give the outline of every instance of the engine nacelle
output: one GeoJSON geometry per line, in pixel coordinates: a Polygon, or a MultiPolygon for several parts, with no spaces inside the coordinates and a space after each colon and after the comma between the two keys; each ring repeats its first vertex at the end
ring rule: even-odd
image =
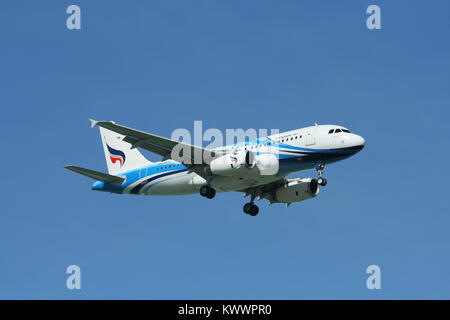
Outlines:
{"type": "Polygon", "coordinates": [[[279,169],[279,161],[278,157],[274,154],[273,154],[267,153],[269,154],[262,154],[258,155],[255,157],[256,163],[256,167],[258,168],[260,176],[261,175],[275,175],[278,173],[279,169]]]}
{"type": "Polygon", "coordinates": [[[319,191],[319,186],[317,180],[312,178],[301,178],[297,179],[293,179],[288,181],[287,185],[282,186],[275,190],[276,198],[279,202],[288,203],[297,202],[309,199],[314,197],[318,195],[319,191]]]}
{"type": "Polygon", "coordinates": [[[235,153],[230,153],[212,160],[208,168],[208,169],[212,174],[224,176],[231,176],[242,173],[250,169],[254,168],[256,163],[254,153],[248,150],[235,153]]]}

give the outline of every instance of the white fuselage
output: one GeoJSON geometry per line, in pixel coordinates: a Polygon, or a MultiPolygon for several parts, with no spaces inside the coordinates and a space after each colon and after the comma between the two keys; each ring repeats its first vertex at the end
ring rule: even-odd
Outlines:
{"type": "MultiPolygon", "coordinates": [[[[278,158],[279,166],[274,174],[239,173],[232,176],[214,176],[208,183],[219,192],[241,190],[275,181],[293,172],[317,167],[320,164],[325,165],[345,159],[360,151],[364,147],[365,141],[361,136],[351,133],[347,129],[337,125],[317,125],[290,131],[243,143],[216,148],[217,151],[235,152],[252,151],[255,155],[274,154],[278,158]]],[[[200,187],[207,184],[206,180],[190,170],[182,164],[171,160],[152,164],[123,174],[127,180],[120,186],[111,185],[101,182],[96,182],[93,187],[94,190],[107,191],[116,193],[154,195],[176,195],[191,194],[199,192],[200,187]]]]}

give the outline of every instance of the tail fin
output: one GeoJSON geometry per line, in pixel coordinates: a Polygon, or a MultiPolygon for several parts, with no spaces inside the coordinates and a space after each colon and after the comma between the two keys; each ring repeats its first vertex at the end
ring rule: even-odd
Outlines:
{"type": "Polygon", "coordinates": [[[115,175],[151,164],[136,148],[132,149],[129,143],[122,141],[125,136],[102,127],[99,127],[101,137],[109,174],[115,175]]]}

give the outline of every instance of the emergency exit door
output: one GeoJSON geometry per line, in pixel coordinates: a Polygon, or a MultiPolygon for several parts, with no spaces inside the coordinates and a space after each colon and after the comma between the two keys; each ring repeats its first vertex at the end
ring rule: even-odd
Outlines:
{"type": "Polygon", "coordinates": [[[315,125],[315,126],[307,128],[306,137],[306,146],[313,145],[316,143],[316,137],[317,125],[315,125]]]}

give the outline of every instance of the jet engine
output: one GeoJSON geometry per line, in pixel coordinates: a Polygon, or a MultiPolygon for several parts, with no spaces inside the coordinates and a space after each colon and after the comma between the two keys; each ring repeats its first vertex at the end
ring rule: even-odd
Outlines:
{"type": "Polygon", "coordinates": [[[278,173],[279,169],[279,160],[277,156],[274,154],[268,153],[266,154],[262,154],[255,156],[256,164],[256,166],[258,170],[260,175],[275,175],[278,173]]]}
{"type": "Polygon", "coordinates": [[[277,201],[287,203],[297,202],[309,199],[314,197],[318,195],[319,191],[319,186],[317,180],[312,178],[301,178],[297,179],[292,179],[288,180],[287,184],[276,189],[275,193],[277,201]]]}
{"type": "Polygon", "coordinates": [[[252,153],[250,150],[227,154],[212,160],[207,170],[216,175],[227,176],[231,176],[242,173],[251,169],[255,167],[256,161],[253,152],[252,153]]]}

